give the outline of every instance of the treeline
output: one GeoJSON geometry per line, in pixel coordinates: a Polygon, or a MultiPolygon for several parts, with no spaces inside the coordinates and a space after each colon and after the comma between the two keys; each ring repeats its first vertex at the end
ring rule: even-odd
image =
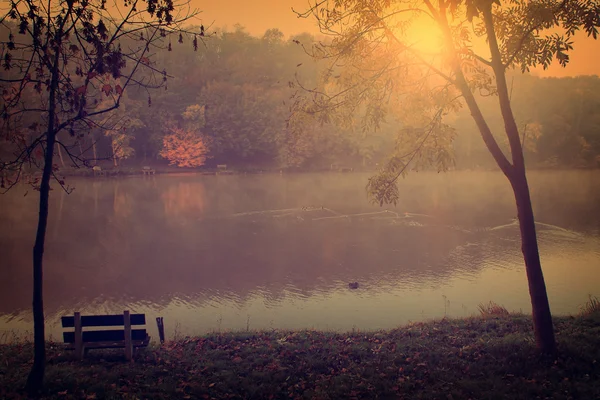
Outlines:
{"type": "MultiPolygon", "coordinates": [[[[600,78],[596,76],[584,76],[561,78],[543,78],[517,73],[508,78],[512,94],[512,108],[515,115],[524,149],[524,155],[529,166],[538,168],[557,167],[577,168],[586,167],[600,167],[600,78]]],[[[453,123],[459,133],[454,144],[458,168],[495,167],[495,163],[485,146],[473,121],[467,111],[462,111],[453,123]]],[[[490,96],[481,100],[482,110],[494,132],[501,133],[503,128],[497,97],[490,96]]],[[[505,154],[510,154],[507,139],[499,134],[498,141],[502,143],[505,154]]]]}
{"type": "Polygon", "coordinates": [[[198,51],[190,51],[187,45],[166,44],[170,50],[155,55],[155,59],[168,70],[166,90],[150,92],[133,90],[128,92],[118,113],[129,121],[128,129],[111,131],[91,130],[88,135],[79,139],[75,152],[83,152],[83,158],[107,160],[115,165],[147,165],[168,164],[169,152],[175,164],[181,166],[196,166],[201,163],[209,168],[224,163],[234,168],[253,169],[295,168],[306,169],[324,169],[333,164],[358,166],[371,164],[383,157],[394,139],[394,130],[390,127],[378,132],[368,134],[357,128],[341,129],[331,124],[312,122],[310,128],[297,133],[287,123],[295,96],[305,88],[315,88],[321,68],[306,52],[315,38],[310,35],[304,34],[286,38],[278,29],[270,29],[260,37],[251,36],[241,26],[232,31],[225,31],[205,39],[198,47],[198,51]],[[200,162],[179,162],[184,158],[200,160],[200,162]],[[196,140],[202,138],[206,151],[196,140]]]}
{"type": "MultiPolygon", "coordinates": [[[[239,26],[233,30],[217,33],[199,42],[197,51],[191,51],[192,43],[165,43],[165,50],[154,55],[157,64],[166,66],[166,90],[150,91],[134,89],[128,90],[118,111],[99,125],[108,126],[112,120],[116,129],[91,128],[71,136],[65,131],[58,137],[67,146],[57,152],[57,164],[67,167],[73,164],[66,150],[76,157],[105,165],[166,165],[215,167],[218,163],[245,169],[292,169],[315,170],[328,168],[333,164],[347,167],[372,169],[386,157],[402,126],[391,118],[375,132],[364,132],[359,121],[344,128],[309,119],[300,133],[286,123],[296,95],[317,87],[324,65],[315,62],[306,52],[315,38],[307,33],[287,38],[277,29],[270,29],[260,37],[252,36],[239,26]]],[[[594,167],[600,163],[600,78],[596,76],[569,78],[542,78],[516,73],[510,80],[513,106],[521,133],[528,164],[533,167],[594,167]]],[[[494,163],[467,111],[447,117],[457,131],[453,152],[457,168],[495,168],[494,163]]],[[[502,133],[502,122],[495,95],[481,99],[482,108],[493,131],[502,133]]],[[[499,134],[498,138],[508,152],[507,142],[499,134]]],[[[11,151],[4,143],[0,151],[6,153],[11,151]]],[[[117,88],[117,81],[108,82],[110,88],[117,88]]]]}
{"type": "MultiPolygon", "coordinates": [[[[316,87],[323,67],[306,54],[315,38],[307,33],[287,38],[277,29],[268,30],[262,37],[250,36],[241,26],[232,31],[225,31],[206,39],[195,53],[184,46],[172,46],[172,51],[157,55],[174,78],[168,80],[168,90],[149,94],[152,105],[148,107],[148,92],[130,93],[124,108],[132,110],[137,119],[135,127],[126,134],[131,136],[129,161],[137,163],[168,163],[161,155],[169,125],[178,124],[200,132],[208,147],[206,166],[225,164],[241,168],[287,168],[322,169],[334,164],[358,168],[372,168],[385,158],[399,131],[401,125],[390,118],[377,132],[363,132],[358,121],[355,127],[343,129],[317,120],[301,132],[294,132],[285,124],[296,92],[316,87]],[[189,107],[202,107],[203,115],[190,123],[189,107]]],[[[594,75],[571,78],[541,78],[516,72],[510,79],[513,107],[523,139],[527,161],[531,167],[595,167],[600,159],[600,78],[594,75]]],[[[449,116],[457,132],[454,148],[457,168],[495,168],[494,163],[467,111],[463,110],[457,116],[449,116]]],[[[489,96],[481,101],[484,113],[508,154],[508,144],[502,135],[502,121],[495,96],[489,96]]],[[[92,140],[97,140],[104,158],[112,154],[111,137],[98,133],[92,140]]]]}

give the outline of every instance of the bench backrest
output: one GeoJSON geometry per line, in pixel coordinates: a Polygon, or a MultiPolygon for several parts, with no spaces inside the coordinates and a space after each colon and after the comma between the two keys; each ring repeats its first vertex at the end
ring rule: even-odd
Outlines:
{"type": "MultiPolygon", "coordinates": [[[[124,326],[124,314],[118,315],[99,315],[81,316],[81,327],[95,327],[118,326],[124,326]]],[[[145,325],[145,314],[130,314],[130,321],[131,325],[145,325]]],[[[75,316],[63,316],[61,319],[63,328],[75,328],[75,316]]]]}
{"type": "MultiPolygon", "coordinates": [[[[100,315],[80,316],[81,327],[96,327],[125,326],[125,319],[123,314],[119,315],[100,315]]],[[[116,342],[125,340],[125,329],[117,330],[82,331],[82,342],[116,342]]],[[[145,329],[131,329],[131,340],[136,341],[140,341],[145,339],[147,334],[145,329]]],[[[145,314],[130,314],[130,325],[145,325],[145,314]]],[[[75,316],[63,316],[61,320],[63,328],[75,328],[75,316]]],[[[72,331],[68,332],[63,332],[63,339],[65,343],[75,343],[76,332],[72,331]]]]}

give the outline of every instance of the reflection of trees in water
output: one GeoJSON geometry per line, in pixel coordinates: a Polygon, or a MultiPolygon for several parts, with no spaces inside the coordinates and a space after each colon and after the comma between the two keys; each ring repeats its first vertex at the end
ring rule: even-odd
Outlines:
{"type": "Polygon", "coordinates": [[[164,205],[164,214],[167,219],[196,219],[201,218],[205,210],[206,196],[203,184],[199,181],[193,182],[179,182],[171,185],[160,195],[164,205]]]}
{"type": "Polygon", "coordinates": [[[128,192],[127,187],[123,187],[121,181],[117,180],[114,185],[114,192],[113,209],[115,218],[119,220],[123,220],[130,216],[134,205],[132,195],[128,192]]]}

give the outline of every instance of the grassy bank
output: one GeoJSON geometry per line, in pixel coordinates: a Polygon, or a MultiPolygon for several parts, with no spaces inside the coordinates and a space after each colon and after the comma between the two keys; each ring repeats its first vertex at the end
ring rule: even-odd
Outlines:
{"type": "MultiPolygon", "coordinates": [[[[582,317],[562,317],[554,319],[560,353],[556,359],[543,358],[535,351],[530,318],[522,315],[495,316],[417,323],[390,331],[346,334],[311,331],[284,332],[278,331],[216,334],[174,341],[138,352],[134,363],[125,363],[122,352],[92,351],[83,362],[75,362],[56,344],[48,343],[48,362],[44,399],[162,399],[166,398],[217,399],[240,398],[265,399],[328,399],[403,398],[444,399],[600,399],[600,313],[582,317]]],[[[32,357],[31,344],[0,345],[0,399],[20,398],[32,357]]]]}

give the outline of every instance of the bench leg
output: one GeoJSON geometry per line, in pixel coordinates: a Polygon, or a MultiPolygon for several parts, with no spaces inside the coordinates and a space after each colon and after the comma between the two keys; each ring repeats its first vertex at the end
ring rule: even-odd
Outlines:
{"type": "Polygon", "coordinates": [[[131,328],[130,313],[127,309],[124,313],[124,328],[125,356],[128,361],[131,361],[133,357],[133,350],[131,334],[131,328]]]}
{"type": "Polygon", "coordinates": [[[75,355],[76,359],[81,360],[83,359],[83,352],[84,348],[82,338],[82,334],[81,316],[79,312],[74,313],[75,343],[75,355]]]}

